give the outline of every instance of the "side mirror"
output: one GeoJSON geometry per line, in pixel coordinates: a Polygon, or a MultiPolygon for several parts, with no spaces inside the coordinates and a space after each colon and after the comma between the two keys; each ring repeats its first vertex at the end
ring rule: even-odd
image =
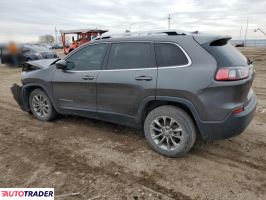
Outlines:
{"type": "Polygon", "coordinates": [[[56,62],[56,68],[58,69],[65,70],[67,67],[67,62],[64,60],[58,60],[60,61],[56,62]]]}

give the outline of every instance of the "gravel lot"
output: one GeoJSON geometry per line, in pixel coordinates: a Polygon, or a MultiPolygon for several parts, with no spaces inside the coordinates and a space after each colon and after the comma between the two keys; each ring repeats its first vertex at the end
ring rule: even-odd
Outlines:
{"type": "Polygon", "coordinates": [[[142,133],[128,128],[100,121],[74,117],[62,117],[50,123],[45,123],[37,120],[32,116],[20,110],[13,99],[10,88],[13,83],[20,82],[20,69],[9,68],[0,64],[0,187],[54,187],[56,195],[62,195],[76,193],[75,195],[56,198],[60,199],[173,199],[188,200],[215,199],[228,200],[234,199],[249,200],[266,199],[266,66],[266,49],[242,48],[240,50],[253,59],[257,74],[253,85],[258,97],[258,108],[255,118],[245,132],[236,138],[208,143],[198,142],[189,154],[181,158],[172,159],[161,156],[151,150],[142,133]]]}

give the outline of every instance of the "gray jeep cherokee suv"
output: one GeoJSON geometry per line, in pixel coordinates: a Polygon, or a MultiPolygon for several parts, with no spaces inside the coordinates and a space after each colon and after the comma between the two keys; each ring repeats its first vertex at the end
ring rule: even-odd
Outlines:
{"type": "Polygon", "coordinates": [[[190,150],[198,136],[205,140],[223,139],[238,135],[245,129],[252,119],[256,106],[256,97],[251,87],[254,77],[253,63],[227,42],[232,38],[225,36],[207,35],[196,33],[188,33],[177,31],[162,31],[158,32],[134,36],[130,34],[118,36],[104,35],[91,42],[80,47],[61,60],[55,59],[28,62],[23,68],[22,79],[23,86],[14,85],[11,89],[15,98],[22,109],[31,113],[40,120],[47,121],[54,119],[57,113],[76,115],[108,121],[137,128],[143,128],[147,141],[155,151],[170,157],[174,157],[185,154],[190,150]]]}

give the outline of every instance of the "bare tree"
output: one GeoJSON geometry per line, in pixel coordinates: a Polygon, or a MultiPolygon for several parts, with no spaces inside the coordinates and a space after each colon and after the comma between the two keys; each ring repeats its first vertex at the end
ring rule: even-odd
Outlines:
{"type": "Polygon", "coordinates": [[[50,44],[54,43],[55,39],[54,36],[48,34],[46,35],[39,36],[39,42],[45,44],[50,44]]]}

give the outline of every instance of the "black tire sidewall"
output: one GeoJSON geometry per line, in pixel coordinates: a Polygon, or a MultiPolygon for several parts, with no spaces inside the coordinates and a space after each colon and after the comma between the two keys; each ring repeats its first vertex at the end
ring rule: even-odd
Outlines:
{"type": "Polygon", "coordinates": [[[183,110],[177,107],[173,106],[161,106],[151,111],[147,116],[144,123],[144,130],[145,136],[148,142],[153,149],[157,152],[163,155],[170,157],[176,157],[181,156],[187,153],[192,147],[195,141],[196,135],[196,131],[194,123],[190,116],[183,110]],[[151,137],[150,130],[150,125],[153,120],[160,116],[167,116],[171,117],[177,121],[181,126],[184,132],[185,136],[185,140],[184,145],[180,148],[176,150],[172,150],[170,151],[162,149],[155,143],[151,137]]]}

